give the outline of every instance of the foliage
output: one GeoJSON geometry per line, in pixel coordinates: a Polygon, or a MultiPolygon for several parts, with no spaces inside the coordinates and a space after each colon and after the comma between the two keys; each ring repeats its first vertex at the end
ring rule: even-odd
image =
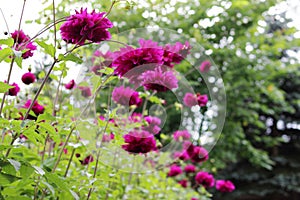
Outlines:
{"type": "MultiPolygon", "coordinates": [[[[296,154],[299,150],[299,129],[289,128],[290,124],[299,124],[299,66],[296,59],[289,52],[297,52],[300,40],[293,37],[296,29],[271,21],[277,17],[267,14],[270,8],[279,2],[275,0],[260,1],[244,0],[208,1],[204,0],[174,1],[161,0],[129,1],[102,1],[92,0],[87,3],[93,9],[107,12],[106,16],[116,25],[109,31],[113,39],[96,45],[91,40],[83,45],[70,44],[66,41],[61,40],[59,27],[67,20],[66,16],[82,7],[82,0],[62,1],[56,5],[45,0],[40,19],[28,22],[46,25],[44,30],[30,38],[45,58],[41,64],[43,68],[35,67],[34,72],[38,80],[23,90],[17,97],[9,97],[7,91],[13,88],[4,82],[0,82],[0,93],[4,93],[0,114],[0,128],[2,135],[0,149],[0,199],[191,199],[195,197],[201,199],[210,199],[213,193],[219,198],[237,199],[256,198],[266,196],[273,199],[275,190],[280,197],[296,197],[299,193],[299,163],[296,154]],[[122,106],[111,103],[111,94],[114,87],[120,84],[128,84],[128,80],[115,75],[109,55],[95,56],[97,52],[107,45],[114,54],[125,44],[131,44],[133,49],[138,48],[139,43],[129,37],[132,32],[139,32],[141,27],[167,27],[185,36],[176,40],[184,44],[185,37],[202,46],[198,59],[178,62],[175,67],[178,72],[183,74],[195,91],[204,94],[209,94],[209,88],[204,85],[198,74],[190,71],[209,57],[214,61],[212,65],[217,67],[221,73],[226,90],[227,114],[226,121],[221,136],[212,139],[217,143],[209,154],[209,160],[195,163],[191,160],[169,159],[174,155],[169,152],[148,152],[147,156],[122,152],[118,148],[125,144],[123,135],[129,134],[127,130],[142,128],[150,124],[143,117],[152,114],[148,109],[152,106],[166,106],[168,113],[168,119],[155,138],[158,149],[173,141],[173,133],[181,122],[179,115],[183,112],[185,106],[175,101],[172,92],[153,93],[139,88],[139,97],[143,99],[145,107],[136,108],[137,104],[129,107],[130,112],[122,115],[116,111],[122,106]],[[175,177],[168,177],[168,169],[173,164],[184,167],[188,164],[195,164],[198,171],[208,171],[219,179],[231,179],[237,187],[237,191],[227,195],[219,194],[213,189],[205,188],[194,181],[196,173],[188,175],[183,173],[175,177]],[[81,66],[83,79],[70,89],[63,87],[63,82],[72,68],[81,66]],[[135,108],[143,118],[134,122],[128,120],[135,108]],[[189,186],[185,188],[177,182],[183,179],[189,179],[189,186]],[[93,73],[85,68],[98,65],[102,67],[93,73]],[[134,173],[144,167],[152,173],[134,173]],[[105,135],[110,135],[109,142],[102,142],[105,135]],[[277,123],[283,123],[285,128],[278,128],[277,123]],[[33,100],[26,106],[28,99],[33,100]]],[[[20,68],[25,68],[22,56],[29,50],[17,47],[14,40],[10,36],[1,39],[0,62],[12,68],[15,62],[20,68]]],[[[201,146],[200,135],[208,131],[203,124],[214,124],[208,119],[203,117],[197,134],[192,136],[194,146],[201,146]]],[[[200,115],[205,117],[211,108],[209,103],[200,109],[200,115]]],[[[150,38],[154,41],[161,41],[160,34],[153,34],[150,38]]],[[[160,46],[172,39],[171,33],[160,46]]],[[[29,41],[23,41],[26,47],[29,41]]],[[[179,142],[184,147],[184,140],[179,142]]]]}

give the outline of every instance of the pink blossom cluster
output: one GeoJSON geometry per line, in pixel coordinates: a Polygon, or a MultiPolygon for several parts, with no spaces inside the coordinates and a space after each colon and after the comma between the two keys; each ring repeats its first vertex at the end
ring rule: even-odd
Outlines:
{"type": "MultiPolygon", "coordinates": [[[[167,174],[168,177],[172,177],[174,179],[184,188],[188,188],[188,187],[192,188],[196,190],[200,187],[207,189],[209,189],[215,186],[216,189],[221,192],[231,192],[235,190],[235,186],[231,181],[227,180],[216,180],[213,174],[201,169],[203,163],[209,159],[208,151],[204,147],[195,145],[190,141],[192,135],[186,130],[181,130],[173,132],[173,137],[176,142],[181,142],[183,149],[174,153],[174,158],[182,161],[175,164],[170,165],[167,174]]],[[[197,199],[196,197],[191,199],[197,199]]]]}
{"type": "Polygon", "coordinates": [[[206,105],[208,102],[208,96],[205,94],[201,95],[200,93],[195,94],[197,95],[190,93],[186,93],[183,99],[184,104],[189,107],[194,107],[192,106],[198,105],[202,107],[202,106],[206,106],[206,105]]]}

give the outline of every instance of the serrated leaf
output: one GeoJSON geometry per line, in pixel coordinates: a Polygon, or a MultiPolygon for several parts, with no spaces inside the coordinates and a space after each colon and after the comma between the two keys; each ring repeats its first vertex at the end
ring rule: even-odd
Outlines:
{"type": "Polygon", "coordinates": [[[0,183],[3,187],[3,185],[7,185],[20,179],[21,178],[11,175],[0,172],[0,183]]]}
{"type": "Polygon", "coordinates": [[[74,62],[78,64],[80,64],[84,61],[82,59],[78,57],[74,54],[71,53],[65,56],[62,54],[59,55],[58,59],[62,61],[70,61],[74,62]]]}
{"type": "Polygon", "coordinates": [[[17,62],[18,67],[22,69],[22,64],[23,58],[21,57],[16,57],[15,60],[16,64],[17,62]]]}
{"type": "Polygon", "coordinates": [[[1,62],[5,59],[9,57],[11,55],[12,55],[13,52],[11,48],[5,48],[1,50],[0,51],[0,62],[1,62]]]}
{"type": "Polygon", "coordinates": [[[0,44],[2,44],[6,45],[10,47],[12,47],[14,43],[14,39],[12,38],[9,38],[5,39],[0,39],[0,44]]]}
{"type": "Polygon", "coordinates": [[[4,93],[8,91],[10,88],[14,88],[14,86],[11,86],[6,83],[0,81],[0,93],[4,93]]]}
{"type": "Polygon", "coordinates": [[[10,164],[14,167],[16,171],[19,171],[21,166],[21,163],[15,160],[11,159],[7,159],[10,164]]]}
{"type": "Polygon", "coordinates": [[[24,178],[28,178],[34,171],[34,169],[30,164],[26,163],[22,163],[21,167],[20,168],[20,175],[24,178]]]}
{"type": "Polygon", "coordinates": [[[35,172],[43,176],[44,174],[45,176],[45,171],[41,168],[37,166],[33,166],[33,168],[37,171],[35,172]]]}
{"type": "Polygon", "coordinates": [[[51,114],[45,112],[45,113],[39,115],[37,119],[37,122],[40,122],[44,120],[49,121],[54,121],[55,120],[55,116],[54,118],[51,114]]]}
{"type": "Polygon", "coordinates": [[[45,77],[45,73],[46,72],[42,71],[38,74],[38,78],[41,79],[45,77]]]}
{"type": "Polygon", "coordinates": [[[114,69],[109,67],[107,67],[104,69],[98,70],[99,72],[107,75],[108,74],[112,74],[114,71],[114,69]]]}
{"type": "Polygon", "coordinates": [[[54,48],[53,44],[48,44],[43,41],[35,41],[38,45],[44,49],[45,53],[51,56],[52,57],[56,56],[55,55],[55,46],[54,48]]]}

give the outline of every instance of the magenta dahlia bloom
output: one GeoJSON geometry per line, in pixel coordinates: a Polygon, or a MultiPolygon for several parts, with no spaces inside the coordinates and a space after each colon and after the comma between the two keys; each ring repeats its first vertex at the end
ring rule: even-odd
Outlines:
{"type": "Polygon", "coordinates": [[[191,48],[188,42],[185,42],[185,44],[179,43],[181,42],[177,42],[173,45],[167,44],[164,48],[163,60],[163,64],[167,66],[172,68],[174,67],[174,63],[177,64],[178,64],[186,57],[189,52],[190,48],[191,48]]]}
{"type": "Polygon", "coordinates": [[[92,162],[94,161],[94,159],[92,155],[88,155],[88,156],[83,159],[85,160],[80,160],[81,164],[83,165],[87,165],[92,162]]]}
{"type": "Polygon", "coordinates": [[[185,150],[181,152],[174,152],[174,158],[177,159],[177,158],[184,161],[191,159],[190,158],[186,151],[185,150]]]}
{"type": "Polygon", "coordinates": [[[192,197],[191,200],[200,200],[198,198],[192,197]]]}
{"type": "Polygon", "coordinates": [[[173,164],[175,165],[170,166],[170,169],[167,175],[167,176],[172,177],[176,176],[180,174],[182,174],[182,170],[180,166],[173,164]]]}
{"type": "Polygon", "coordinates": [[[184,104],[189,107],[191,107],[197,105],[202,106],[206,106],[206,105],[208,101],[208,96],[206,94],[202,95],[199,93],[198,93],[195,95],[191,93],[186,93],[183,99],[184,104]]]}
{"type": "Polygon", "coordinates": [[[91,87],[85,86],[80,86],[78,87],[81,91],[82,96],[87,98],[92,96],[92,92],[90,88],[91,87]]]}
{"type": "MultiPolygon", "coordinates": [[[[44,106],[40,105],[36,100],[33,105],[32,110],[35,114],[37,117],[39,114],[43,114],[45,109],[44,106]]],[[[23,107],[25,108],[29,108],[31,104],[31,100],[28,100],[24,105],[23,107]]]]}
{"type": "Polygon", "coordinates": [[[122,145],[122,148],[126,151],[130,153],[148,153],[148,152],[156,150],[156,142],[153,135],[146,131],[132,131],[127,134],[123,136],[124,140],[126,144],[122,145]]]}
{"type": "Polygon", "coordinates": [[[184,179],[177,182],[184,188],[187,188],[188,184],[188,180],[184,179]]]}
{"type": "Polygon", "coordinates": [[[14,83],[12,84],[10,84],[10,86],[14,86],[14,88],[10,88],[8,91],[8,95],[11,96],[17,96],[18,92],[19,94],[20,88],[18,85],[19,84],[14,83]]]}
{"type": "Polygon", "coordinates": [[[30,37],[26,35],[25,34],[22,30],[18,31],[17,30],[13,33],[11,33],[11,35],[14,40],[14,44],[16,45],[16,49],[17,51],[21,51],[27,49],[25,50],[28,50],[23,53],[22,54],[22,58],[25,59],[33,56],[33,52],[32,51],[36,50],[36,46],[31,42],[27,42],[30,40],[30,37]]]}
{"type": "Polygon", "coordinates": [[[200,71],[203,72],[208,72],[211,66],[211,62],[207,60],[206,60],[202,62],[199,68],[200,71]]]}
{"type": "Polygon", "coordinates": [[[221,192],[231,192],[235,190],[235,186],[234,185],[231,181],[227,180],[217,180],[216,183],[216,189],[221,192]]]}
{"type": "Polygon", "coordinates": [[[142,102],[142,100],[139,96],[138,92],[137,92],[129,87],[120,86],[120,87],[115,88],[112,93],[112,99],[117,103],[126,106],[136,105],[137,107],[141,106],[142,102]]]}
{"type": "Polygon", "coordinates": [[[184,169],[185,172],[188,173],[192,173],[196,172],[196,167],[194,165],[188,164],[190,165],[186,165],[184,169]]]}
{"type": "Polygon", "coordinates": [[[138,78],[142,81],[141,83],[144,87],[147,90],[151,90],[159,92],[163,92],[174,89],[178,87],[178,81],[176,77],[173,73],[172,71],[165,71],[160,68],[162,67],[158,67],[153,70],[154,71],[150,70],[145,72],[141,74],[142,75],[138,78]]]}
{"type": "Polygon", "coordinates": [[[198,105],[198,101],[196,96],[194,94],[190,93],[186,93],[183,99],[184,104],[189,107],[191,107],[197,105],[198,105]]]}
{"type": "Polygon", "coordinates": [[[65,83],[65,88],[69,90],[73,89],[76,84],[75,83],[74,79],[73,79],[70,81],[66,84],[65,83]]]}
{"type": "Polygon", "coordinates": [[[141,113],[138,113],[134,112],[134,114],[133,112],[131,116],[129,116],[129,120],[132,122],[136,123],[137,122],[142,122],[142,117],[143,117],[141,113]]]}
{"type": "Polygon", "coordinates": [[[173,135],[173,136],[176,141],[185,140],[189,140],[191,136],[189,132],[186,130],[177,130],[179,131],[175,131],[173,135]]]}
{"type": "Polygon", "coordinates": [[[156,134],[160,132],[161,128],[160,129],[161,120],[157,117],[149,116],[147,116],[144,118],[145,120],[148,124],[147,126],[143,127],[143,130],[147,131],[153,134],[156,134]]]}
{"type": "Polygon", "coordinates": [[[104,134],[102,138],[102,142],[109,142],[115,138],[114,134],[112,133],[108,134],[110,135],[104,134]]]}
{"type": "Polygon", "coordinates": [[[203,162],[207,160],[208,160],[209,156],[207,150],[204,148],[199,146],[195,146],[192,144],[187,148],[187,152],[189,156],[193,162],[203,162]]]}
{"type": "Polygon", "coordinates": [[[36,78],[34,74],[30,72],[26,72],[28,73],[23,74],[21,79],[24,84],[28,85],[35,82],[36,78]]]}
{"type": "Polygon", "coordinates": [[[203,187],[208,188],[210,188],[214,186],[215,182],[213,175],[208,173],[209,172],[198,172],[196,176],[195,177],[196,182],[199,184],[203,185],[203,187]]]}
{"type": "Polygon", "coordinates": [[[197,97],[198,105],[201,106],[206,106],[206,105],[208,101],[208,96],[206,94],[202,95],[198,93],[197,92],[197,97]]]}
{"type": "MultiPolygon", "coordinates": [[[[127,47],[125,48],[121,48],[120,51],[116,52],[115,51],[116,57],[117,58],[113,61],[112,65],[115,69],[115,74],[120,76],[121,77],[123,76],[131,70],[136,67],[147,64],[151,64],[158,65],[162,64],[163,49],[151,48],[139,48],[135,49],[131,47],[127,47]]],[[[137,76],[141,72],[136,72],[138,73],[137,76]]]]}
{"type": "Polygon", "coordinates": [[[158,45],[158,42],[155,42],[151,40],[146,40],[142,38],[140,40],[139,38],[139,43],[141,48],[150,48],[161,49],[163,48],[158,45]]]}
{"type": "Polygon", "coordinates": [[[75,11],[76,13],[67,18],[67,20],[60,28],[62,39],[69,43],[83,45],[87,39],[88,40],[94,42],[100,42],[105,40],[109,40],[111,37],[110,33],[106,29],[110,28],[114,27],[112,23],[109,19],[105,18],[105,12],[96,13],[95,10],[88,14],[87,9],[80,8],[82,9],[79,11],[75,11]]]}

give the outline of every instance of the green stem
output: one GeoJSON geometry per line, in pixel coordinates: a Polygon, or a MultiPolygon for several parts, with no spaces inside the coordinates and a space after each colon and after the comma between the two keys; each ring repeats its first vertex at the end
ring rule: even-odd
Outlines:
{"type": "Polygon", "coordinates": [[[59,154],[58,157],[57,161],[56,161],[54,166],[52,170],[52,173],[54,173],[60,161],[61,157],[63,153],[63,151],[65,148],[72,134],[76,127],[75,125],[70,131],[64,144],[61,149],[59,154]]]}
{"type": "MultiPolygon", "coordinates": [[[[7,80],[7,84],[9,84],[12,72],[13,65],[14,63],[15,57],[13,56],[12,60],[11,60],[9,72],[7,80]]],[[[4,106],[5,100],[7,93],[7,92],[3,94],[3,98],[1,103],[0,112],[0,116],[1,118],[2,111],[4,106]]]]}
{"type": "Polygon", "coordinates": [[[29,113],[38,97],[43,88],[51,73],[55,65],[58,61],[59,60],[55,59],[50,68],[43,81],[36,94],[33,100],[32,100],[30,105],[28,109],[27,110],[26,115],[25,113],[24,119],[25,121],[28,117],[29,113]]]}
{"type": "Polygon", "coordinates": [[[68,172],[73,158],[76,150],[77,149],[73,148],[70,159],[69,160],[67,167],[65,172],[64,177],[67,177],[68,172]]]}
{"type": "MultiPolygon", "coordinates": [[[[96,176],[97,171],[98,167],[99,160],[100,154],[100,150],[97,151],[96,165],[94,169],[93,178],[97,177],[96,176]]],[[[87,200],[89,200],[93,189],[93,182],[90,188],[87,196],[87,200]]]]}
{"type": "Polygon", "coordinates": [[[63,70],[60,76],[59,84],[58,84],[57,88],[54,102],[53,107],[53,111],[52,115],[55,116],[56,116],[56,111],[57,113],[56,106],[59,96],[60,87],[62,83],[62,78],[64,71],[65,70],[63,70]]]}

